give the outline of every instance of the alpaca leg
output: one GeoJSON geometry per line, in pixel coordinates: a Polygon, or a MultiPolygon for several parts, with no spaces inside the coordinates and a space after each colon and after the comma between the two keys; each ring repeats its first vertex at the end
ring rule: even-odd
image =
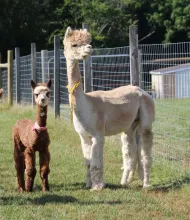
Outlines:
{"type": "Polygon", "coordinates": [[[143,186],[145,188],[149,187],[149,182],[150,170],[152,163],[152,155],[151,157],[152,152],[153,136],[151,129],[149,130],[145,130],[142,132],[141,143],[141,153],[143,169],[144,173],[143,186]]]}
{"type": "Polygon", "coordinates": [[[137,148],[138,153],[137,151],[138,157],[138,175],[141,181],[142,180],[143,182],[144,178],[144,173],[142,161],[141,156],[141,148],[140,143],[137,148]]]}
{"type": "Polygon", "coordinates": [[[92,184],[92,190],[100,190],[104,188],[103,170],[103,152],[104,140],[104,136],[102,135],[98,135],[92,138],[92,143],[91,158],[90,169],[92,184]]]}
{"type": "Polygon", "coordinates": [[[144,178],[143,167],[141,157],[141,151],[140,138],[140,134],[141,136],[140,131],[141,130],[137,129],[136,134],[137,151],[137,156],[138,160],[137,158],[138,164],[138,175],[141,181],[142,179],[142,182],[144,178]]]}
{"type": "Polygon", "coordinates": [[[25,168],[24,158],[24,154],[18,150],[16,146],[15,145],[14,154],[15,167],[17,174],[17,185],[20,192],[23,192],[25,189],[24,172],[25,168]]]}
{"type": "Polygon", "coordinates": [[[133,130],[130,131],[126,133],[122,133],[121,137],[122,145],[123,164],[123,173],[121,181],[121,184],[124,185],[132,180],[134,172],[136,168],[137,160],[137,146],[135,140],[135,131],[133,130]]]}
{"type": "Polygon", "coordinates": [[[91,180],[90,169],[90,158],[91,150],[92,142],[91,137],[82,135],[80,135],[81,142],[82,148],[84,159],[85,166],[87,166],[86,182],[86,188],[90,188],[92,184],[91,180]]]}
{"type": "Polygon", "coordinates": [[[31,148],[27,148],[29,149],[26,149],[24,153],[25,157],[26,173],[26,191],[31,192],[33,189],[34,179],[36,175],[35,160],[35,153],[31,148]]]}
{"type": "Polygon", "coordinates": [[[50,173],[49,162],[50,164],[50,154],[48,148],[45,149],[47,150],[40,152],[39,151],[40,161],[40,174],[42,182],[42,190],[45,191],[49,190],[48,174],[50,173]]]}

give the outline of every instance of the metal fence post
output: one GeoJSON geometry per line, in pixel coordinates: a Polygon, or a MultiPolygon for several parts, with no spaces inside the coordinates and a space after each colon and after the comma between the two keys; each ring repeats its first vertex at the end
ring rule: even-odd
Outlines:
{"type": "Polygon", "coordinates": [[[8,103],[11,107],[13,104],[13,52],[12,50],[8,50],[8,57],[7,61],[8,67],[7,65],[8,71],[8,103]]]}
{"type": "Polygon", "coordinates": [[[139,86],[139,64],[138,47],[138,26],[134,26],[134,25],[129,27],[129,36],[130,54],[130,79],[131,85],[135,85],[139,86]]]}
{"type": "Polygon", "coordinates": [[[54,37],[54,114],[55,118],[60,116],[60,36],[56,35],[54,37]]]}
{"type": "MultiPolygon", "coordinates": [[[[91,59],[89,56],[87,59],[83,61],[83,65],[84,81],[84,91],[85,93],[88,92],[92,91],[92,83],[91,68],[91,59]]],[[[82,26],[84,30],[86,28],[89,32],[89,26],[87,24],[83,24],[82,26]]]]}
{"type": "Polygon", "coordinates": [[[45,81],[47,77],[44,77],[47,75],[48,71],[48,51],[46,50],[41,50],[41,57],[42,63],[41,61],[42,67],[42,82],[46,82],[45,81]]]}
{"type": "MultiPolygon", "coordinates": [[[[34,82],[37,83],[36,70],[36,43],[31,43],[31,72],[32,70],[31,75],[31,77],[34,82]]],[[[35,102],[33,94],[32,95],[32,104],[35,105],[35,102]]]]}
{"type": "Polygon", "coordinates": [[[15,67],[16,71],[16,104],[19,104],[20,102],[20,48],[16,47],[18,48],[15,48],[15,59],[16,69],[15,67]]]}

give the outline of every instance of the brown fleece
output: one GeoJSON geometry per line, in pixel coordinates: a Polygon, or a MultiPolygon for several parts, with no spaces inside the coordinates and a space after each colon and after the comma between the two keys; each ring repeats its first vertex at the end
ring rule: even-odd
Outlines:
{"type": "MultiPolygon", "coordinates": [[[[40,174],[42,181],[42,190],[44,191],[49,190],[48,175],[50,171],[49,165],[50,161],[50,157],[49,148],[50,140],[49,135],[47,129],[42,131],[38,130],[33,130],[33,128],[35,121],[30,120],[26,119],[22,119],[17,121],[13,128],[14,155],[15,166],[17,174],[17,182],[18,188],[21,192],[26,191],[32,191],[33,189],[34,179],[36,174],[35,159],[35,152],[37,151],[39,152],[40,170],[40,174]],[[26,184],[24,178],[24,171],[26,174],[26,184]]],[[[40,127],[45,127],[47,118],[47,106],[43,107],[37,105],[37,112],[36,121],[40,127]]]]}

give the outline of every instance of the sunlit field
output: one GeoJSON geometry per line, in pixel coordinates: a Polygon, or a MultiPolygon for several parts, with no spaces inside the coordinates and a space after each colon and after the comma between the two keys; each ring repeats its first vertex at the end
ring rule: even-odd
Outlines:
{"type": "MultiPolygon", "coordinates": [[[[79,138],[69,120],[62,118],[55,120],[51,109],[49,109],[47,125],[51,141],[50,149],[51,157],[49,181],[50,185],[50,191],[43,193],[41,190],[41,180],[39,176],[38,153],[36,156],[37,174],[35,180],[33,193],[19,193],[16,188],[16,175],[13,158],[12,127],[18,119],[25,118],[35,119],[35,108],[20,106],[12,108],[8,108],[6,104],[1,103],[0,108],[0,122],[1,126],[0,137],[0,220],[50,219],[76,219],[87,220],[96,219],[101,220],[106,219],[110,220],[127,219],[141,220],[146,219],[179,219],[184,220],[189,219],[190,213],[190,177],[184,172],[176,171],[175,166],[170,166],[170,162],[175,165],[176,160],[168,159],[170,150],[167,150],[167,157],[161,156],[156,157],[156,151],[164,152],[164,145],[169,145],[168,138],[162,138],[161,134],[166,132],[166,128],[162,129],[159,123],[156,122],[154,126],[154,132],[160,130],[160,134],[155,136],[155,150],[152,170],[151,175],[151,186],[149,190],[143,190],[141,181],[139,181],[136,174],[134,180],[130,185],[122,188],[120,184],[122,163],[121,146],[120,139],[114,137],[106,138],[104,153],[104,167],[106,187],[103,191],[97,192],[92,192],[84,188],[85,184],[84,182],[86,170],[83,161],[82,152],[79,138]],[[168,161],[166,164],[163,160],[168,161]]],[[[158,117],[163,114],[161,106],[158,110],[158,117]]],[[[187,134],[183,134],[183,139],[187,134]]]]}

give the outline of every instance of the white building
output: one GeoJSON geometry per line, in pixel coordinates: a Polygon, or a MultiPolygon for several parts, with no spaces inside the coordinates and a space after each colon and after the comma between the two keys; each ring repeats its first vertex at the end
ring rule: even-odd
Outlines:
{"type": "Polygon", "coordinates": [[[187,64],[183,64],[165,68],[149,71],[152,76],[152,89],[155,98],[162,98],[166,99],[175,98],[190,98],[190,63],[185,63],[187,64]]]}

